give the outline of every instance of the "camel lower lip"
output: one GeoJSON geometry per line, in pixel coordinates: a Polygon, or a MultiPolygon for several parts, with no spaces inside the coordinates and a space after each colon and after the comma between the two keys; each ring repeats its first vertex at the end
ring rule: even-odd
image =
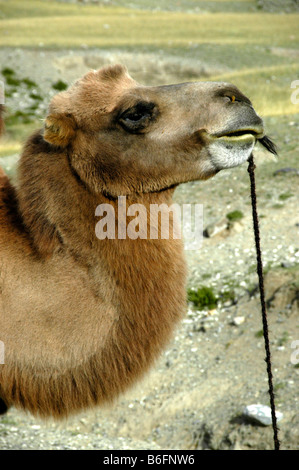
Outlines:
{"type": "Polygon", "coordinates": [[[232,144],[237,144],[252,143],[256,141],[257,137],[257,136],[251,133],[243,133],[245,134],[237,135],[225,135],[217,138],[217,141],[221,141],[232,144]]]}
{"type": "Polygon", "coordinates": [[[260,139],[264,136],[264,130],[262,126],[250,126],[247,128],[233,129],[226,132],[220,133],[210,134],[209,137],[213,140],[225,142],[232,144],[237,143],[255,142],[260,139]]]}

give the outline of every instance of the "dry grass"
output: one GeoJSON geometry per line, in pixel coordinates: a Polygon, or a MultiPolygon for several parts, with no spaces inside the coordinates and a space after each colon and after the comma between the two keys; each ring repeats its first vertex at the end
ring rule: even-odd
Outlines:
{"type": "Polygon", "coordinates": [[[246,94],[250,97],[256,110],[263,116],[276,116],[297,114],[299,111],[299,106],[291,102],[291,95],[294,89],[291,89],[291,83],[298,75],[298,64],[290,64],[292,65],[271,66],[263,68],[254,68],[242,70],[211,77],[212,80],[232,82],[242,90],[246,94]]]}
{"type": "Polygon", "coordinates": [[[37,16],[2,19],[0,46],[21,47],[34,47],[39,46],[64,48],[85,46],[92,47],[103,47],[144,46],[161,48],[170,46],[177,47],[187,46],[191,43],[201,44],[206,43],[224,45],[246,45],[250,44],[268,46],[293,46],[298,41],[298,29],[299,15],[283,15],[252,13],[247,14],[237,13],[224,14],[220,13],[200,15],[175,12],[159,12],[137,11],[133,13],[129,10],[99,7],[91,10],[85,8],[79,17],[76,10],[71,10],[72,14],[66,14],[66,9],[58,16],[37,16]]]}
{"type": "MultiPolygon", "coordinates": [[[[216,3],[223,12],[201,14],[179,11],[149,11],[150,4],[149,0],[141,0],[137,3],[145,9],[126,8],[119,6],[82,5],[52,1],[30,0],[0,0],[0,47],[16,47],[65,49],[87,48],[95,47],[107,50],[118,49],[125,51],[157,51],[172,55],[210,63],[216,62],[231,71],[208,79],[233,82],[252,99],[254,105],[261,116],[274,116],[293,115],[299,112],[298,106],[291,103],[291,82],[298,79],[299,59],[288,54],[288,50],[294,51],[299,45],[299,14],[271,14],[259,12],[244,12],[240,5],[251,7],[256,3],[251,0],[217,0],[201,2],[210,5],[213,9],[216,3]],[[286,55],[279,58],[270,52],[272,47],[285,49],[286,55]],[[236,5],[236,11],[225,13],[228,6],[236,5]]],[[[13,138],[2,142],[0,154],[11,153],[16,147],[16,139],[19,143],[28,128],[24,125],[14,131],[13,138]]],[[[196,0],[183,0],[178,4],[182,7],[196,7],[196,0]]]]}

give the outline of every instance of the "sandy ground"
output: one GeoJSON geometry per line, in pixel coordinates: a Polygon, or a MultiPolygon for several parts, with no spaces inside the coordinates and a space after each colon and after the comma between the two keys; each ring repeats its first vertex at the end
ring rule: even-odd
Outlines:
{"type": "MultiPolygon", "coordinates": [[[[198,311],[192,305],[188,306],[185,319],[175,334],[172,342],[147,377],[110,408],[88,411],[60,423],[41,421],[14,409],[0,419],[0,449],[245,449],[273,449],[272,426],[262,426],[245,418],[243,412],[244,406],[256,403],[269,404],[263,337],[259,334],[262,326],[258,293],[254,289],[257,283],[248,183],[244,167],[218,174],[211,182],[184,184],[176,191],[176,202],[200,203],[204,205],[204,226],[220,220],[231,210],[242,210],[244,217],[229,230],[213,238],[204,238],[200,250],[186,250],[190,286],[209,285],[219,292],[233,286],[236,294],[235,301],[224,304],[211,311],[198,311]]],[[[298,261],[299,257],[298,174],[286,173],[274,178],[273,173],[283,165],[259,150],[256,154],[257,172],[265,173],[259,207],[264,265],[273,265],[266,276],[266,295],[268,301],[274,379],[278,410],[284,414],[279,424],[282,449],[299,449],[298,383],[299,369],[292,359],[292,342],[299,339],[298,320],[298,261]],[[287,189],[291,194],[279,209],[274,204],[287,189]],[[265,196],[271,192],[271,199],[265,196]]],[[[40,107],[40,114],[44,113],[47,101],[54,92],[50,85],[62,78],[69,83],[90,68],[97,68],[105,63],[125,62],[132,75],[143,83],[152,84],[172,83],[182,81],[195,74],[202,78],[215,71],[215,65],[192,63],[148,55],[147,59],[129,54],[102,54],[98,51],[61,51],[57,53],[39,50],[30,52],[19,50],[0,50],[0,61],[15,70],[22,77],[28,77],[42,85],[46,97],[40,107]],[[38,63],[39,67],[32,67],[32,63],[38,63]]],[[[14,96],[9,104],[14,106],[26,104],[26,96],[14,96]]],[[[17,157],[1,160],[1,165],[9,167],[13,171],[17,157]]]]}

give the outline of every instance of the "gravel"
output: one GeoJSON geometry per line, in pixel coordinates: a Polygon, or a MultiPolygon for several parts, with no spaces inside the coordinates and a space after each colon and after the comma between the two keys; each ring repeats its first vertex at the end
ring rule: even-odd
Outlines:
{"type": "MultiPolygon", "coordinates": [[[[248,178],[245,166],[220,173],[210,181],[184,184],[177,189],[174,200],[179,203],[204,204],[204,227],[221,220],[230,212],[236,210],[243,212],[243,217],[217,236],[203,239],[201,249],[185,251],[189,269],[189,286],[196,288],[201,285],[209,286],[217,293],[234,290],[235,300],[218,303],[217,308],[202,311],[189,304],[186,316],[170,344],[147,377],[124,395],[112,407],[87,411],[60,422],[42,421],[13,408],[0,419],[0,449],[70,450],[75,449],[236,449],[273,449],[272,426],[266,427],[245,420],[243,411],[246,406],[257,403],[267,406],[269,402],[259,299],[256,290],[257,283],[248,178]]],[[[274,379],[278,411],[284,414],[279,426],[283,449],[299,449],[298,385],[299,369],[291,360],[292,344],[298,337],[298,262],[299,258],[298,175],[286,173],[274,177],[273,173],[282,166],[259,149],[256,153],[258,202],[263,256],[263,262],[267,272],[266,279],[274,379]],[[287,190],[291,193],[284,201],[279,197],[287,190]]],[[[84,73],[86,66],[86,56],[80,52],[63,52],[23,51],[0,50],[0,61],[6,56],[6,64],[15,69],[19,76],[36,80],[44,91],[44,99],[40,110],[45,109],[47,100],[53,94],[52,83],[62,78],[68,82],[84,73]],[[37,60],[41,68],[31,66],[37,60]]],[[[140,77],[171,82],[170,69],[164,65],[150,73],[152,56],[147,69],[140,72],[140,77]]],[[[0,165],[8,167],[13,174],[18,155],[0,159],[0,165]]],[[[100,66],[108,57],[95,54],[94,65],[100,66]]],[[[10,107],[17,106],[18,98],[13,96],[8,103],[10,107]]],[[[292,125],[291,138],[296,139],[296,126],[292,125]]],[[[129,69],[131,60],[127,54],[122,61],[128,60],[129,69]]],[[[120,59],[114,56],[111,61],[120,59]]]]}

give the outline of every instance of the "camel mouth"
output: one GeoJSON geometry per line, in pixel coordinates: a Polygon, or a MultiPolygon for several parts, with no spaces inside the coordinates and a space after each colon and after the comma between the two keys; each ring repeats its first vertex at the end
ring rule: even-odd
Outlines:
{"type": "Polygon", "coordinates": [[[228,143],[233,144],[237,144],[254,143],[258,140],[262,139],[264,136],[264,132],[262,126],[257,128],[251,128],[241,129],[230,131],[225,133],[219,134],[212,136],[218,140],[228,143]]]}
{"type": "Polygon", "coordinates": [[[274,155],[278,155],[278,150],[276,145],[271,138],[265,135],[264,131],[262,127],[242,129],[215,135],[209,136],[216,140],[226,144],[237,144],[241,145],[248,144],[254,144],[258,142],[267,150],[274,155]]]}
{"type": "Polygon", "coordinates": [[[232,145],[237,144],[235,145],[246,144],[251,144],[256,142],[256,137],[254,134],[246,132],[246,133],[235,134],[231,134],[223,136],[217,138],[218,141],[222,141],[226,143],[228,143],[232,145]]]}
{"type": "Polygon", "coordinates": [[[235,167],[240,165],[247,161],[251,154],[257,142],[259,142],[270,151],[275,151],[275,146],[269,138],[265,136],[263,126],[259,125],[254,125],[249,127],[236,129],[232,129],[224,131],[220,134],[209,135],[209,150],[210,160],[214,168],[218,171],[223,169],[235,167]]]}

